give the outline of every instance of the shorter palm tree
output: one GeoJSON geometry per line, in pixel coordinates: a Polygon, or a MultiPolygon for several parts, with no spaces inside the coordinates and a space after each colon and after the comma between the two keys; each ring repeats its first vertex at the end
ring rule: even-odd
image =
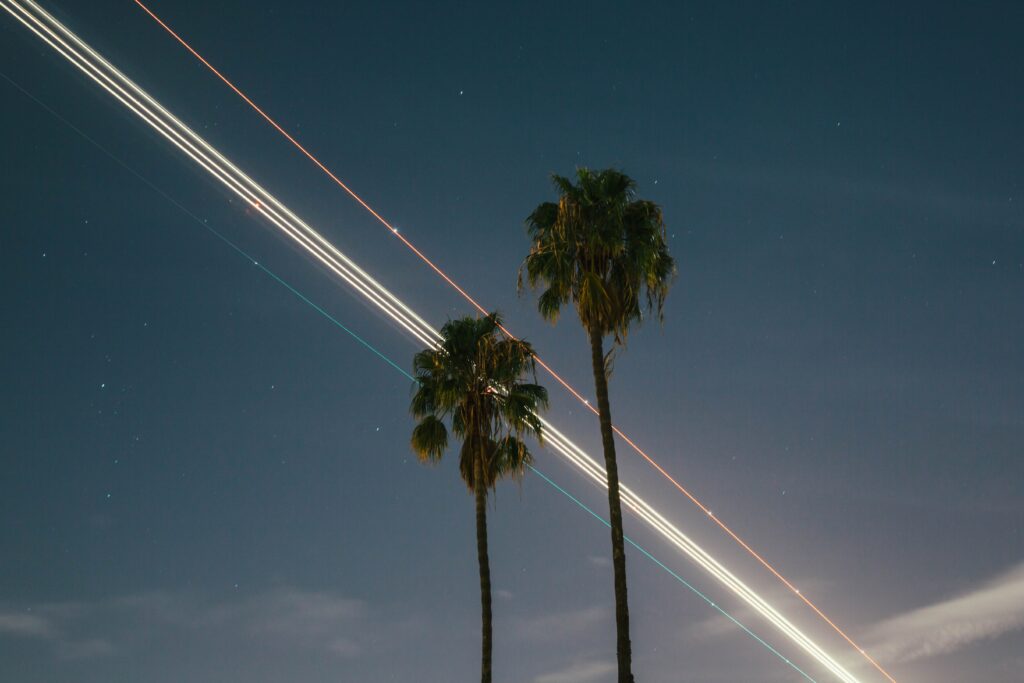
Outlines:
{"type": "Polygon", "coordinates": [[[486,501],[488,493],[501,478],[522,476],[532,457],[522,438],[527,432],[540,439],[542,427],[537,411],[547,406],[547,392],[541,385],[522,381],[528,375],[536,376],[532,347],[525,341],[505,338],[500,332],[501,318],[496,312],[481,318],[466,317],[449,321],[442,329],[440,346],[419,352],[413,359],[417,385],[411,404],[412,415],[419,420],[412,433],[411,445],[421,462],[438,463],[448,446],[448,421],[453,432],[462,441],[459,463],[461,477],[475,498],[476,526],[482,613],[482,683],[491,683],[492,625],[490,577],[486,521],[486,501]]]}

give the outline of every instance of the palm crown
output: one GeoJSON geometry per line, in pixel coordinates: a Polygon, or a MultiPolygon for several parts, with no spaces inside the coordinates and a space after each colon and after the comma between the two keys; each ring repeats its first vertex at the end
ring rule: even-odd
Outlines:
{"type": "Polygon", "coordinates": [[[413,431],[411,445],[422,462],[435,462],[441,459],[448,443],[447,418],[455,435],[462,441],[459,464],[461,476],[471,491],[475,490],[477,471],[484,489],[493,488],[498,480],[506,476],[520,476],[531,460],[530,452],[521,438],[526,432],[541,438],[542,427],[536,410],[547,406],[547,391],[537,384],[520,381],[535,370],[532,347],[525,341],[504,338],[499,334],[500,316],[494,313],[481,318],[466,318],[450,321],[442,328],[439,348],[420,351],[413,359],[417,385],[410,410],[419,421],[413,431]]]}
{"type": "Polygon", "coordinates": [[[527,218],[527,225],[532,244],[520,274],[520,286],[524,269],[530,288],[545,287],[538,300],[539,311],[547,320],[556,321],[563,305],[572,301],[585,328],[614,336],[616,343],[623,343],[631,324],[642,320],[645,310],[656,309],[660,320],[664,301],[676,266],[668,251],[661,208],[653,202],[636,199],[634,181],[622,172],[612,169],[595,172],[581,167],[576,174],[577,183],[558,175],[551,177],[560,196],[558,202],[544,202],[527,218]]]}

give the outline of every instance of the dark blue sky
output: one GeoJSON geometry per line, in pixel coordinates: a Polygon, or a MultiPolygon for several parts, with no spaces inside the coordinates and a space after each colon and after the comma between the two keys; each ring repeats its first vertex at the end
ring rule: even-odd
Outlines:
{"type": "MultiPolygon", "coordinates": [[[[1024,667],[1024,461],[1024,179],[1022,10],[1018,4],[726,3],[711,5],[587,3],[323,3],[154,2],[159,13],[483,303],[497,309],[580,389],[591,392],[586,340],[572,315],[551,328],[515,290],[516,270],[528,247],[522,219],[554,194],[546,177],[583,165],[621,168],[637,179],[641,195],[663,205],[679,271],[662,328],[644,327],[617,361],[611,387],[615,421],[906,683],[1014,682],[1024,667]]],[[[0,71],[92,139],[95,146],[1,78],[0,281],[4,295],[0,407],[0,679],[26,682],[457,681],[476,676],[479,630],[472,505],[452,463],[425,469],[409,453],[409,382],[203,228],[162,193],[217,230],[402,365],[418,347],[284,241],[6,15],[0,17],[0,71]],[[96,145],[160,188],[157,193],[96,145]]],[[[470,312],[468,306],[128,1],[44,4],[433,323],[470,312]]],[[[587,683],[612,680],[613,628],[607,530],[533,475],[499,490],[491,517],[492,571],[496,592],[496,680],[505,683],[587,683]]],[[[646,558],[629,555],[636,669],[641,681],[804,681],[646,558]]],[[[621,448],[622,478],[869,682],[883,680],[638,457],[621,448]]],[[[632,517],[626,532],[822,682],[831,679],[632,517]]],[[[596,421],[553,386],[551,416],[592,455],[600,452],[596,421]]],[[[538,467],[587,504],[601,511],[603,494],[547,451],[538,450],[538,467]]]]}

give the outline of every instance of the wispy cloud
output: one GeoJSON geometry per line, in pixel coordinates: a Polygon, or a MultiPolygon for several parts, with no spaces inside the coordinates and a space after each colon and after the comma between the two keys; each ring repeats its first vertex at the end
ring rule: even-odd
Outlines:
{"type": "Polygon", "coordinates": [[[8,612],[0,612],[0,636],[10,636],[34,638],[50,638],[54,634],[52,625],[49,620],[41,616],[25,612],[6,611],[8,612]]]}
{"type": "Polygon", "coordinates": [[[62,622],[71,616],[81,614],[81,608],[79,604],[57,605],[43,605],[37,613],[26,610],[20,611],[0,611],[0,638],[27,638],[45,641],[51,643],[57,658],[65,660],[79,660],[112,655],[116,649],[108,640],[101,638],[78,638],[67,632],[62,622]]]}
{"type": "Polygon", "coordinates": [[[594,607],[572,610],[528,618],[520,618],[516,620],[514,626],[516,634],[523,639],[554,642],[575,638],[593,630],[598,625],[610,622],[610,612],[606,607],[594,607]]]}
{"type": "Polygon", "coordinates": [[[83,640],[59,640],[56,644],[56,653],[59,658],[65,660],[79,660],[110,656],[116,653],[116,648],[112,643],[103,638],[92,638],[83,640]]]}
{"type": "Polygon", "coordinates": [[[56,659],[75,660],[114,655],[133,643],[138,646],[141,633],[184,631],[203,639],[212,634],[223,634],[232,638],[258,642],[265,646],[311,649],[336,657],[351,658],[361,654],[360,634],[368,613],[364,602],[325,592],[307,591],[287,587],[221,600],[211,600],[185,593],[161,592],[116,597],[91,603],[52,603],[19,609],[0,609],[0,638],[30,638],[51,642],[56,659]]]}
{"type": "Polygon", "coordinates": [[[540,675],[534,679],[534,683],[591,683],[595,681],[602,680],[609,674],[616,670],[615,664],[610,661],[601,660],[599,661],[581,662],[561,670],[540,675]]]}
{"type": "MultiPolygon", "coordinates": [[[[684,625],[681,629],[683,641],[702,641],[724,637],[732,637],[741,632],[733,622],[716,612],[693,622],[684,625]]],[[[753,613],[747,609],[741,607],[733,609],[732,616],[742,623],[746,623],[753,613]]]]}
{"type": "Polygon", "coordinates": [[[981,640],[996,638],[1003,634],[1024,628],[1024,563],[1005,574],[967,593],[890,618],[874,627],[870,635],[879,644],[872,649],[881,657],[896,661],[907,662],[949,653],[981,640]]]}
{"type": "Polygon", "coordinates": [[[352,624],[365,613],[365,603],[324,592],[310,592],[287,588],[257,596],[236,606],[234,618],[245,623],[250,631],[257,634],[263,633],[299,639],[324,637],[336,633],[339,628],[352,624]]]}

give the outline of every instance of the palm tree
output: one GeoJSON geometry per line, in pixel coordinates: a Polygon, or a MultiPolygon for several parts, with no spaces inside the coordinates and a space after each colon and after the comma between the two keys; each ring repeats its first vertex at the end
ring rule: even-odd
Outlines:
{"type": "Polygon", "coordinates": [[[442,329],[440,346],[419,352],[414,358],[417,388],[411,403],[411,413],[419,421],[412,433],[411,445],[421,462],[435,463],[441,460],[448,443],[447,419],[453,432],[462,442],[459,463],[461,477],[475,498],[476,526],[482,613],[482,683],[490,683],[492,676],[492,625],[490,579],[486,521],[486,498],[499,479],[522,476],[532,457],[522,438],[525,432],[541,437],[541,423],[536,411],[547,406],[547,392],[541,385],[521,381],[529,374],[536,375],[532,348],[526,341],[506,338],[499,333],[501,318],[496,312],[481,318],[467,317],[449,321],[442,329]]]}
{"type": "Polygon", "coordinates": [[[631,325],[641,322],[645,313],[655,309],[661,321],[664,301],[676,268],[668,252],[662,213],[658,204],[636,198],[634,180],[613,168],[596,172],[580,167],[576,173],[576,183],[557,175],[551,176],[560,199],[540,204],[526,220],[532,247],[520,270],[519,285],[522,290],[524,269],[530,288],[542,288],[537,305],[543,317],[555,323],[563,305],[572,302],[589,339],[607,477],[616,609],[618,683],[633,683],[624,543],[617,467],[607,385],[612,351],[625,343],[631,325]],[[605,356],[604,337],[612,335],[612,350],[605,356]]]}

